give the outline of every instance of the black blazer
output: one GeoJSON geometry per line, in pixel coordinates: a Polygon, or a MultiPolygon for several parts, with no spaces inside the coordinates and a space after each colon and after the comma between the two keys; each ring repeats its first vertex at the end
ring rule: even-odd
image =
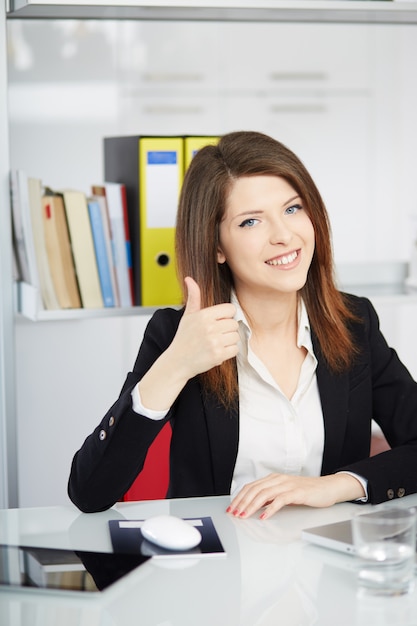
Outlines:
{"type": "MultiPolygon", "coordinates": [[[[238,412],[228,412],[214,397],[203,392],[198,377],[189,380],[164,420],[154,421],[135,413],[132,408],[131,391],[151,365],[172,341],[183,311],[163,308],[154,314],[146,329],[133,371],[128,374],[119,398],[74,456],[68,487],[69,498],[84,512],[106,510],[122,497],[142,469],[148,448],[167,420],[172,424],[169,497],[211,496],[229,494],[238,448],[239,429],[238,412]]],[[[349,296],[350,304],[362,321],[351,326],[360,354],[350,371],[339,376],[328,370],[313,332],[313,346],[318,361],[317,378],[324,419],[325,439],[321,474],[330,474],[344,468],[368,479],[369,502],[376,503],[417,492],[417,384],[382,336],[375,310],[367,299],[349,296]],[[379,424],[392,449],[369,459],[372,417],[379,424]]]]}

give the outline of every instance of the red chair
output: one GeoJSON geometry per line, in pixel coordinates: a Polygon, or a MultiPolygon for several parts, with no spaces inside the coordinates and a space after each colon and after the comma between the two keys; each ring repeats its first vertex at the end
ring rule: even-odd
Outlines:
{"type": "Polygon", "coordinates": [[[381,433],[376,433],[372,435],[371,440],[371,445],[370,456],[373,456],[382,452],[386,451],[390,449],[390,447],[384,436],[381,431],[381,433]]]}
{"type": "Polygon", "coordinates": [[[162,429],[154,441],[149,449],[142,472],[138,476],[132,485],[123,497],[121,501],[132,501],[162,499],[166,497],[169,481],[169,454],[172,430],[171,426],[168,422],[162,429]]]}

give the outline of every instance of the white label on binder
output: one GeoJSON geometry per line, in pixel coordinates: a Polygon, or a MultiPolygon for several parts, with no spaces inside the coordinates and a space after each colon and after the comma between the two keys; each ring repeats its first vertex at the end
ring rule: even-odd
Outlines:
{"type": "Polygon", "coordinates": [[[147,153],[146,176],[146,184],[147,228],[170,228],[175,227],[179,188],[178,161],[178,156],[176,151],[150,151],[147,153]]]}

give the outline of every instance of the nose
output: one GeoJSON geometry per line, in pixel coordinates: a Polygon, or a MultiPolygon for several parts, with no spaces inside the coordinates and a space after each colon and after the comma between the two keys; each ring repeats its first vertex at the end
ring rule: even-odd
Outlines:
{"type": "Polygon", "coordinates": [[[284,245],[288,245],[291,240],[292,236],[292,232],[285,220],[277,216],[271,224],[270,233],[270,243],[274,245],[278,245],[280,244],[284,245]]]}

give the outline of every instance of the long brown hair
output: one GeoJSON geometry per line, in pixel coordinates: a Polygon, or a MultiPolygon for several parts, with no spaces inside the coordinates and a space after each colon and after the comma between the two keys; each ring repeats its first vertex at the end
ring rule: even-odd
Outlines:
{"type": "MultiPolygon", "coordinates": [[[[306,283],[300,292],[306,306],[312,329],[316,336],[322,353],[330,368],[335,372],[341,372],[349,368],[356,353],[356,349],[349,331],[349,322],[356,319],[335,284],[330,225],[325,205],[315,184],[304,165],[296,155],[281,143],[266,135],[250,131],[240,131],[224,135],[217,145],[208,145],[199,150],[193,159],[185,175],[180,197],[176,229],[176,252],[179,279],[184,289],[184,277],[191,276],[200,285],[203,307],[230,301],[233,278],[227,263],[219,264],[216,258],[219,242],[219,226],[224,214],[229,190],[233,181],[243,176],[272,175],[284,178],[299,195],[312,222],[315,234],[315,249],[306,283]]],[[[238,396],[236,361],[231,359],[201,375],[205,387],[216,394],[227,407],[233,404],[238,396]]],[[[184,292],[184,302],[187,296],[184,292]]]]}

